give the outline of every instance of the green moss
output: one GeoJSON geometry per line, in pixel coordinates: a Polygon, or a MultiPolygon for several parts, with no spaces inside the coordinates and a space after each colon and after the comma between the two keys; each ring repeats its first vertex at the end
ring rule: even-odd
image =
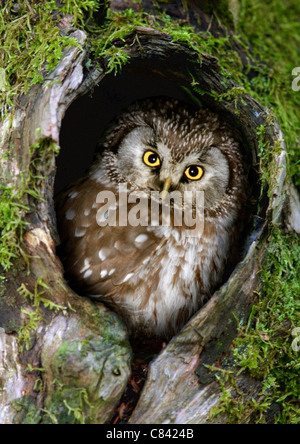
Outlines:
{"type": "Polygon", "coordinates": [[[203,52],[211,54],[222,59],[221,67],[224,78],[231,78],[237,81],[242,81],[241,67],[241,62],[238,56],[231,46],[229,35],[224,37],[215,37],[208,33],[200,32],[195,33],[194,28],[182,21],[172,19],[169,15],[161,13],[154,17],[149,15],[143,11],[137,12],[129,8],[121,12],[108,10],[103,25],[99,28],[90,32],[91,49],[94,59],[105,59],[107,64],[106,69],[108,73],[113,71],[116,75],[129,60],[126,50],[131,43],[126,44],[126,37],[135,32],[137,27],[153,27],[172,36],[174,42],[179,42],[186,45],[198,54],[198,61],[200,65],[203,52]]]}
{"type": "Polygon", "coordinates": [[[17,399],[12,403],[16,414],[14,420],[15,424],[39,424],[41,420],[42,415],[40,410],[35,407],[35,400],[33,397],[26,395],[21,398],[17,399]]]}
{"type": "MultiPolygon", "coordinates": [[[[76,40],[66,36],[61,36],[58,25],[59,13],[55,1],[49,1],[33,2],[9,0],[1,3],[0,16],[0,61],[1,65],[0,80],[0,90],[1,118],[5,117],[8,111],[12,112],[19,96],[28,92],[30,87],[43,81],[44,74],[52,70],[61,59],[63,50],[70,45],[77,45],[76,40]]],[[[21,173],[18,187],[14,183],[0,186],[0,232],[1,236],[0,253],[0,265],[5,272],[12,266],[14,259],[22,254],[22,236],[28,224],[24,221],[26,215],[30,210],[28,196],[40,200],[40,186],[47,172],[47,166],[59,149],[49,140],[40,140],[35,146],[31,147],[31,164],[29,170],[21,173]]],[[[83,22],[86,10],[92,12],[98,8],[100,2],[88,1],[74,1],[68,0],[63,9],[72,11],[75,15],[76,20],[83,22]]],[[[1,153],[2,160],[9,159],[9,152],[1,153]]]]}
{"type": "Polygon", "coordinates": [[[291,0],[283,3],[279,0],[269,0],[265,3],[261,0],[221,0],[217,2],[203,2],[207,12],[212,13],[228,25],[236,22],[237,34],[231,38],[242,43],[241,36],[246,50],[251,46],[256,57],[261,62],[255,67],[259,74],[249,81],[245,71],[241,70],[241,62],[237,54],[231,47],[229,36],[217,38],[208,33],[195,33],[193,28],[162,13],[155,18],[143,12],[135,12],[130,9],[120,12],[114,12],[108,9],[104,24],[100,27],[93,22],[92,15],[106,4],[106,1],[86,0],[66,0],[61,8],[57,8],[55,0],[38,2],[28,8],[28,2],[22,1],[16,2],[9,0],[0,11],[0,38],[3,43],[0,52],[2,67],[0,92],[3,112],[14,103],[14,99],[21,93],[26,93],[32,84],[42,81],[44,70],[49,71],[58,63],[65,47],[76,42],[68,37],[60,36],[57,24],[59,17],[58,12],[72,14],[74,18],[74,25],[87,31],[90,38],[93,58],[104,58],[107,62],[107,71],[117,73],[129,60],[125,45],[121,48],[117,41],[122,41],[139,26],[151,26],[169,33],[174,40],[186,44],[197,52],[200,59],[203,50],[219,58],[223,75],[236,81],[239,85],[265,105],[273,109],[283,129],[291,158],[290,165],[292,177],[300,184],[299,162],[299,137],[297,131],[300,114],[300,94],[293,91],[291,87],[293,69],[299,58],[300,22],[294,18],[300,15],[299,1],[291,0]]]}
{"type": "Polygon", "coordinates": [[[263,285],[261,292],[257,296],[257,302],[253,307],[247,325],[240,328],[239,333],[233,344],[234,361],[230,366],[231,370],[223,370],[219,368],[210,368],[215,373],[221,388],[221,396],[219,404],[211,412],[211,417],[217,419],[219,415],[227,415],[228,421],[232,423],[244,422],[259,423],[265,423],[270,412],[275,411],[274,422],[280,424],[298,424],[300,416],[300,389],[299,385],[300,369],[299,354],[292,345],[294,340],[293,331],[299,325],[300,313],[300,283],[298,273],[300,266],[300,238],[295,234],[283,234],[278,228],[274,228],[268,239],[269,243],[268,255],[260,274],[261,281],[263,285]],[[259,394],[259,399],[246,399],[248,394],[243,392],[243,387],[237,387],[236,376],[242,374],[251,377],[261,382],[261,390],[259,394]]]}
{"type": "Polygon", "coordinates": [[[51,393],[46,402],[47,411],[46,422],[52,421],[49,413],[55,416],[57,422],[61,424],[76,423],[94,423],[99,420],[101,422],[107,414],[107,410],[117,395],[118,389],[115,394],[113,388],[117,387],[118,381],[115,386],[112,378],[118,378],[122,372],[124,367],[124,353],[125,349],[121,346],[115,346],[107,342],[100,336],[92,336],[88,338],[65,341],[56,351],[55,358],[51,363],[51,367],[54,383],[51,388],[51,393]],[[106,389],[111,385],[110,391],[106,389]]]}
{"type": "Polygon", "coordinates": [[[240,10],[238,28],[239,33],[251,48],[258,61],[257,68],[259,74],[250,81],[251,88],[260,102],[271,109],[276,116],[283,131],[290,159],[290,170],[292,177],[298,186],[300,186],[300,165],[298,161],[300,152],[299,128],[300,114],[300,92],[293,91],[292,86],[293,77],[292,70],[299,65],[300,55],[300,3],[296,0],[283,1],[279,0],[240,0],[240,10]]]}
{"type": "MultiPolygon", "coordinates": [[[[91,0],[66,0],[61,2],[62,6],[59,9],[64,15],[69,14],[73,15],[73,22],[74,26],[79,27],[87,27],[93,17],[93,14],[99,10],[107,5],[108,0],[97,0],[99,1],[91,0]]],[[[48,2],[50,7],[52,11],[58,9],[57,4],[56,0],[52,0],[48,2]]]]}
{"type": "Polygon", "coordinates": [[[270,245],[266,262],[261,272],[261,280],[263,284],[263,289],[259,295],[258,303],[253,307],[252,316],[247,328],[242,329],[240,337],[235,340],[235,352],[238,366],[246,371],[252,376],[264,381],[262,393],[265,397],[265,406],[264,413],[274,404],[278,404],[280,411],[276,418],[276,423],[299,423],[300,413],[300,388],[299,384],[300,370],[299,354],[292,347],[292,331],[299,326],[300,312],[300,283],[299,279],[300,259],[300,238],[295,234],[284,234],[278,229],[274,229],[269,239],[270,245]],[[254,328],[250,325],[255,322],[254,328]]]}
{"type": "MultiPolygon", "coordinates": [[[[43,70],[50,71],[54,68],[61,58],[63,49],[68,46],[77,44],[75,40],[67,36],[60,36],[59,28],[54,22],[54,13],[57,8],[54,1],[49,1],[31,2],[10,0],[1,3],[0,16],[0,57],[2,69],[2,88],[0,88],[1,115],[4,116],[8,109],[13,106],[19,95],[27,93],[30,87],[35,84],[43,81],[43,70]]],[[[79,2],[71,2],[75,4],[79,2]]]]}
{"type": "Polygon", "coordinates": [[[42,278],[38,278],[35,285],[34,292],[29,291],[25,285],[26,284],[22,284],[18,291],[24,298],[26,300],[31,302],[34,309],[33,311],[26,310],[23,308],[21,308],[22,313],[28,318],[28,322],[19,330],[18,339],[20,351],[26,350],[30,349],[32,333],[36,331],[39,326],[41,321],[43,321],[43,316],[40,309],[42,305],[43,306],[52,310],[58,310],[62,311],[66,313],[68,307],[61,306],[56,304],[52,301],[44,297],[45,290],[50,288],[44,283],[42,278]]]}
{"type": "Polygon", "coordinates": [[[43,410],[44,414],[43,419],[43,424],[86,424],[87,418],[92,419],[92,413],[93,407],[89,401],[89,397],[86,390],[83,388],[67,388],[55,381],[56,391],[52,397],[51,402],[47,409],[43,410]]]}
{"type": "Polygon", "coordinates": [[[1,236],[0,251],[0,264],[5,272],[12,266],[14,259],[20,256],[20,254],[24,254],[22,250],[22,238],[28,224],[25,220],[25,215],[30,212],[29,196],[35,199],[41,199],[40,192],[41,184],[49,170],[49,163],[53,160],[53,155],[57,155],[59,148],[49,139],[40,139],[37,143],[30,148],[30,157],[31,159],[29,168],[27,172],[21,172],[18,187],[13,183],[10,185],[0,185],[0,232],[1,236]]]}
{"type": "Polygon", "coordinates": [[[250,406],[245,400],[243,392],[237,386],[235,373],[232,371],[225,370],[218,368],[208,366],[209,370],[215,373],[216,380],[220,383],[221,393],[218,405],[212,408],[210,412],[210,417],[212,420],[216,419],[220,415],[227,414],[227,424],[235,424],[240,423],[250,410],[250,406]]]}
{"type": "MultiPolygon", "coordinates": [[[[45,417],[45,423],[53,423],[53,419],[49,413],[55,416],[56,421],[60,424],[84,424],[87,419],[91,419],[93,414],[93,407],[89,399],[89,395],[86,389],[78,386],[76,375],[70,372],[70,362],[74,362],[84,360],[87,356],[88,341],[84,342],[79,340],[75,341],[66,341],[59,349],[55,360],[52,365],[55,370],[54,386],[52,389],[51,398],[48,402],[47,407],[47,413],[45,417]]],[[[80,379],[80,374],[77,378],[80,379]]]]}
{"type": "Polygon", "coordinates": [[[21,248],[21,240],[27,224],[24,220],[24,215],[29,209],[24,200],[23,186],[17,190],[12,186],[4,186],[0,185],[0,231],[1,235],[0,254],[0,263],[4,271],[8,270],[11,266],[15,258],[20,254],[21,248]]]}
{"type": "MultiPolygon", "coordinates": [[[[235,23],[237,30],[236,35],[228,34],[217,38],[206,32],[199,32],[195,33],[193,28],[178,20],[173,20],[166,14],[158,13],[156,17],[150,16],[142,11],[136,12],[131,9],[122,12],[108,11],[102,27],[90,33],[92,52],[95,59],[104,58],[107,62],[107,72],[113,71],[116,75],[129,60],[126,50],[125,37],[134,32],[137,26],[150,26],[167,33],[173,37],[173,41],[183,43],[198,53],[200,64],[203,51],[218,58],[224,79],[229,78],[237,83],[237,87],[221,96],[215,95],[215,100],[239,100],[242,93],[249,93],[261,103],[272,111],[278,120],[284,133],[290,159],[289,165],[290,173],[296,184],[300,185],[300,165],[298,161],[300,149],[299,144],[298,123],[300,119],[300,93],[294,92],[291,85],[292,81],[292,70],[299,59],[300,23],[294,18],[300,15],[300,6],[298,0],[290,0],[288,5],[282,5],[281,0],[274,0],[266,2],[258,0],[230,1],[225,0],[217,2],[205,2],[207,11],[229,19],[224,23],[235,23]],[[239,57],[231,44],[235,42],[243,46],[249,57],[249,65],[244,68],[239,57]],[[257,74],[249,80],[248,75],[250,70],[255,70],[257,74]],[[253,54],[250,58],[249,46],[253,50],[253,54]]],[[[192,85],[198,94],[197,82],[191,78],[192,85]]],[[[213,95],[214,91],[209,92],[213,95]]]]}
{"type": "Polygon", "coordinates": [[[237,8],[234,4],[238,5],[238,0],[220,0],[212,2],[208,0],[203,0],[203,7],[205,12],[216,17],[219,22],[230,27],[233,25],[237,17],[237,12],[238,14],[237,8]]]}

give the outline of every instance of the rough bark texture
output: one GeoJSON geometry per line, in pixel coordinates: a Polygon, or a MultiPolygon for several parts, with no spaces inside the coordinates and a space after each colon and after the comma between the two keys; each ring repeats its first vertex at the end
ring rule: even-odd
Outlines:
{"type": "MultiPolygon", "coordinates": [[[[16,260],[14,268],[7,272],[0,294],[0,423],[77,422],[102,423],[109,421],[126,385],[130,372],[131,351],[126,332],[121,320],[102,305],[94,303],[73,293],[64,281],[61,264],[55,255],[56,229],[53,205],[53,188],[55,173],[54,153],[45,165],[39,165],[39,173],[45,178],[38,183],[43,201],[29,198],[30,212],[26,217],[29,224],[23,242],[24,257],[16,260]]],[[[299,198],[296,191],[287,183],[285,175],[286,154],[278,124],[268,125],[267,137],[271,144],[280,143],[281,147],[274,156],[274,186],[266,209],[260,216],[263,221],[257,230],[253,227],[248,235],[248,245],[246,254],[225,285],[215,293],[209,302],[166,347],[153,362],[140,400],[132,415],[130,423],[211,423],[210,410],[220,401],[221,387],[207,366],[217,367],[221,356],[226,352],[230,362],[230,346],[237,333],[238,322],[246,320],[256,291],[260,288],[258,272],[266,252],[266,235],[268,224],[281,222],[290,230],[299,231],[299,198]]],[[[105,74],[98,68],[84,70],[88,49],[84,32],[76,31],[73,35],[84,49],[72,47],[65,51],[62,61],[46,79],[43,85],[34,87],[13,115],[0,124],[0,153],[10,152],[9,160],[1,165],[1,180],[4,185],[13,183],[17,189],[21,183],[20,171],[29,171],[30,148],[39,142],[59,144],[62,118],[72,102],[83,93],[88,93],[97,83],[100,87],[105,74]]],[[[233,82],[224,84],[217,60],[204,53],[201,67],[191,61],[195,54],[185,46],[173,42],[171,37],[154,29],[137,29],[137,36],[128,36],[130,61],[125,71],[152,74],[158,78],[165,78],[177,87],[190,86],[189,69],[203,91],[213,90],[222,95],[235,86],[233,82]]],[[[216,103],[209,95],[200,98],[234,124],[250,163],[256,164],[258,148],[257,127],[268,122],[268,111],[248,95],[244,94],[238,102],[227,100],[216,103]]],[[[260,383],[244,376],[237,376],[237,384],[246,400],[258,396],[260,383]]],[[[218,422],[227,422],[227,417],[218,417],[218,422]]]]}
{"type": "MultiPolygon", "coordinates": [[[[0,324],[1,328],[0,369],[0,423],[52,422],[65,423],[80,422],[103,423],[109,419],[125,388],[130,372],[131,351],[124,326],[115,314],[109,312],[100,304],[95,304],[74,294],[66,285],[63,278],[61,265],[55,254],[55,218],[52,201],[55,172],[55,159],[53,155],[47,165],[39,165],[39,172],[45,179],[40,183],[42,199],[28,201],[31,211],[27,216],[29,226],[24,238],[24,255],[30,263],[30,275],[24,259],[19,259],[12,270],[8,272],[1,293],[0,324]]],[[[11,159],[2,170],[2,183],[6,185],[13,181],[16,188],[21,184],[20,174],[13,175],[13,171],[29,171],[30,147],[41,141],[58,144],[61,119],[67,107],[76,95],[83,79],[82,64],[86,52],[73,47],[66,51],[62,61],[41,87],[34,88],[17,111],[11,126],[7,131],[6,122],[1,125],[1,152],[10,151],[11,159]],[[61,82],[55,83],[58,78],[61,82]]],[[[73,34],[84,45],[86,36],[78,31],[73,34]]]]}

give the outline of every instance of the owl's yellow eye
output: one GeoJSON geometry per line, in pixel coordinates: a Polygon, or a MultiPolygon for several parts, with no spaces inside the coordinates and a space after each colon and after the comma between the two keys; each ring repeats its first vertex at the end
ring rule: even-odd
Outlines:
{"type": "Polygon", "coordinates": [[[200,166],[194,165],[190,165],[185,171],[185,176],[190,180],[200,180],[202,177],[204,173],[204,171],[200,166]]]}
{"type": "Polygon", "coordinates": [[[152,151],[146,151],[144,155],[143,160],[146,165],[150,167],[159,167],[161,163],[158,154],[152,151]]]}

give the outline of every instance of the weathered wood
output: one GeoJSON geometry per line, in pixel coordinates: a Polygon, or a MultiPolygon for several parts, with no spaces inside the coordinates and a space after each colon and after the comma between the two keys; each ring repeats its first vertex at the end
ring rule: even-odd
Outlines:
{"type": "MultiPolygon", "coordinates": [[[[38,183],[41,196],[39,200],[27,197],[30,210],[26,217],[29,224],[23,240],[24,259],[19,259],[13,268],[6,273],[6,279],[2,285],[0,303],[0,382],[0,423],[54,422],[63,423],[81,422],[102,423],[108,421],[125,388],[130,372],[131,351],[125,328],[121,321],[101,304],[95,304],[74,294],[64,281],[62,267],[55,253],[54,239],[56,239],[55,216],[53,208],[53,187],[55,175],[55,154],[51,152],[47,164],[37,165],[39,175],[43,178],[38,183]]],[[[24,99],[21,108],[16,111],[11,126],[8,118],[0,127],[1,153],[10,152],[9,161],[1,165],[1,185],[20,187],[30,168],[30,148],[38,143],[58,144],[61,121],[66,109],[79,92],[83,77],[82,64],[87,51],[74,47],[67,50],[62,61],[46,79],[42,87],[35,87],[24,99]]],[[[82,32],[76,31],[73,35],[83,46],[86,38],[82,32]]]]}
{"type": "Polygon", "coordinates": [[[300,198],[296,188],[292,183],[288,183],[286,186],[287,198],[285,204],[284,211],[284,215],[285,225],[289,231],[294,231],[300,235],[300,198]]]}
{"type": "MultiPolygon", "coordinates": [[[[210,409],[219,403],[221,392],[220,384],[216,381],[214,371],[209,370],[206,366],[216,366],[222,354],[229,350],[232,342],[237,333],[238,323],[247,318],[248,311],[254,297],[254,291],[259,289],[258,273],[264,253],[265,240],[263,234],[264,230],[260,230],[261,241],[255,240],[251,246],[247,255],[227,284],[223,286],[201,310],[190,321],[186,326],[168,345],[156,360],[152,363],[146,385],[139,402],[131,418],[130,423],[191,423],[210,423],[210,409]]],[[[260,382],[248,380],[245,392],[254,397],[259,392],[260,382]]],[[[237,382],[243,381],[244,386],[246,377],[242,376],[237,382]]]]}
{"type": "MultiPolygon", "coordinates": [[[[67,423],[76,421],[98,423],[108,422],[122,394],[129,376],[131,351],[122,321],[102,305],[79,297],[70,290],[63,278],[63,270],[54,250],[57,238],[53,198],[55,171],[55,156],[52,151],[46,163],[37,163],[38,175],[44,178],[38,182],[38,190],[43,198],[38,200],[28,196],[25,203],[31,207],[26,217],[28,225],[23,244],[24,257],[17,260],[14,268],[7,272],[0,292],[0,423],[49,422],[67,423]]],[[[224,351],[230,355],[230,346],[237,333],[238,323],[246,320],[256,291],[260,288],[258,273],[266,252],[266,234],[269,223],[284,223],[287,229],[299,231],[299,198],[286,179],[286,153],[278,123],[269,123],[269,112],[250,96],[242,92],[237,100],[228,98],[217,103],[208,93],[200,96],[191,88],[192,77],[203,92],[213,90],[221,96],[240,86],[227,79],[225,84],[217,59],[203,53],[201,66],[192,62],[196,54],[164,33],[149,27],[139,29],[122,43],[131,58],[124,71],[166,80],[182,95],[182,87],[189,91],[191,96],[216,110],[236,128],[236,136],[241,142],[250,167],[257,164],[259,142],[257,132],[257,126],[266,125],[266,137],[271,146],[280,144],[274,159],[274,171],[273,186],[267,206],[259,215],[262,225],[247,232],[248,246],[242,261],[233,272],[228,281],[165,348],[151,365],[149,375],[140,400],[131,418],[131,423],[209,423],[217,420],[210,418],[210,409],[220,401],[221,390],[208,366],[217,367],[224,351]]],[[[59,145],[62,119],[72,102],[82,94],[88,93],[98,85],[99,89],[105,73],[98,67],[84,69],[88,51],[85,33],[77,31],[72,34],[82,46],[67,49],[60,64],[45,79],[43,85],[34,87],[13,115],[0,124],[0,154],[11,153],[6,161],[1,160],[0,180],[3,185],[12,185],[18,190],[22,181],[30,169],[31,147],[40,143],[59,145]]],[[[260,383],[240,375],[236,381],[246,400],[259,395],[260,383]]],[[[227,422],[227,417],[218,417],[218,422],[227,422]]]]}

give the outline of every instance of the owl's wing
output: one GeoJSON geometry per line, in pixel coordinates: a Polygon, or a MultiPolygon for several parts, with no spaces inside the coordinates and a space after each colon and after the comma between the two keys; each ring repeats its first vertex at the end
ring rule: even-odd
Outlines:
{"type": "MultiPolygon", "coordinates": [[[[57,209],[58,226],[61,239],[59,254],[64,265],[67,278],[71,281],[73,287],[82,294],[100,296],[108,295],[118,291],[119,286],[129,281],[142,265],[151,260],[156,249],[160,248],[160,240],[152,230],[148,230],[146,226],[99,226],[99,217],[103,219],[103,210],[101,216],[101,209],[105,205],[96,202],[97,196],[100,191],[111,191],[115,193],[115,189],[108,187],[86,178],[58,198],[57,209]]],[[[117,208],[116,216],[118,222],[119,211],[117,208]]]]}

